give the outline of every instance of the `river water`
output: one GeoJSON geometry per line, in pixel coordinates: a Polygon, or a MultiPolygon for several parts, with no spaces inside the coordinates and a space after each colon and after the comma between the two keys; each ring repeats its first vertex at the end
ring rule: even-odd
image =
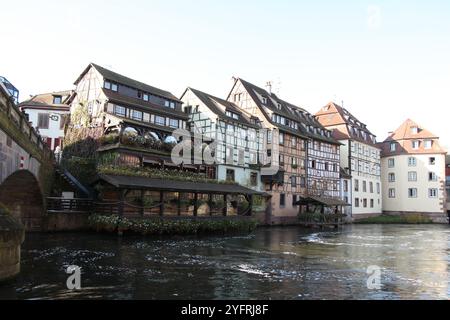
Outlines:
{"type": "Polygon", "coordinates": [[[0,299],[252,299],[450,299],[449,279],[450,253],[450,227],[446,225],[409,226],[393,225],[353,225],[337,231],[321,231],[295,227],[283,228],[263,228],[250,235],[229,237],[149,238],[93,234],[89,233],[29,234],[22,248],[22,273],[14,282],[0,286],[0,299]],[[81,290],[73,291],[67,289],[66,280],[69,275],[65,272],[69,265],[81,266],[81,290]],[[368,266],[377,266],[381,269],[380,288],[367,289],[368,266]]]}

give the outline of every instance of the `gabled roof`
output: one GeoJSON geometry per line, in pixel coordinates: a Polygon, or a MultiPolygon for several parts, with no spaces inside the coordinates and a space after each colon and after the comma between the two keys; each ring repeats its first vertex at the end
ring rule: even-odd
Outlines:
{"type": "MultiPolygon", "coordinates": [[[[288,110],[288,106],[294,106],[289,103],[277,97],[275,93],[270,93],[264,89],[257,86],[238,77],[237,81],[240,81],[249,93],[253,99],[260,109],[267,108],[272,111],[287,118],[291,120],[296,120],[295,116],[288,110]],[[256,93],[262,96],[267,98],[267,103],[263,104],[262,102],[256,94],[256,93]],[[281,108],[274,104],[274,101],[280,104],[281,108]]],[[[271,121],[270,117],[268,117],[268,120],[271,121]]]]}
{"type": "Polygon", "coordinates": [[[233,103],[214,96],[192,88],[188,87],[185,93],[189,90],[196,96],[215,114],[221,119],[228,121],[237,122],[249,127],[258,128],[256,124],[252,123],[249,116],[233,103]],[[230,111],[238,115],[239,119],[230,118],[226,115],[226,111],[230,111]],[[220,108],[219,105],[221,105],[224,109],[220,108]]]}
{"type": "Polygon", "coordinates": [[[407,119],[398,129],[388,135],[384,142],[379,144],[382,149],[382,157],[406,154],[435,154],[446,153],[446,150],[440,146],[438,137],[417,123],[410,119],[407,119]],[[433,140],[431,149],[426,149],[423,140],[433,140]],[[412,143],[415,139],[421,141],[418,149],[413,149],[412,143]],[[390,146],[392,142],[397,144],[395,151],[391,151],[390,146]],[[418,128],[418,132],[414,134],[412,128],[418,128]]]}
{"type": "Polygon", "coordinates": [[[372,146],[377,147],[376,141],[372,141],[370,137],[376,137],[367,127],[366,125],[354,116],[346,109],[333,102],[330,102],[319,111],[315,115],[317,119],[325,128],[336,127],[333,131],[333,137],[338,140],[352,139],[372,146]],[[362,132],[366,133],[366,138],[362,137],[362,132]],[[351,128],[355,128],[357,132],[348,129],[351,128]]]}
{"type": "Polygon", "coordinates": [[[91,62],[74,83],[76,86],[79,82],[89,70],[93,66],[104,78],[118,83],[124,85],[158,96],[172,100],[176,101],[181,102],[180,100],[171,93],[167,91],[163,90],[157,88],[127,77],[120,74],[112,71],[91,62]]]}
{"type": "Polygon", "coordinates": [[[407,119],[400,127],[387,137],[385,141],[397,140],[412,139],[439,139],[439,137],[421,126],[417,123],[410,119],[407,119]],[[415,134],[411,131],[413,127],[418,128],[418,132],[419,133],[415,134]]]}
{"type": "MultiPolygon", "coordinates": [[[[312,126],[320,129],[321,131],[326,129],[308,112],[306,110],[288,102],[280,98],[274,93],[270,93],[264,89],[248,82],[240,78],[237,78],[235,84],[240,81],[253,100],[266,117],[268,121],[282,130],[298,136],[320,140],[333,144],[341,144],[333,138],[307,131],[302,125],[303,124],[312,126]],[[292,121],[298,122],[300,125],[298,130],[273,122],[271,118],[264,109],[267,108],[274,113],[292,121]],[[267,98],[267,103],[263,104],[258,95],[267,98]]],[[[229,98],[234,88],[230,92],[229,98]]]]}
{"type": "Polygon", "coordinates": [[[65,109],[69,107],[68,102],[72,94],[72,90],[68,90],[64,91],[60,91],[49,93],[40,94],[32,96],[31,98],[17,105],[21,108],[33,107],[46,108],[65,109]],[[55,96],[61,96],[62,104],[54,104],[53,102],[55,96]]]}

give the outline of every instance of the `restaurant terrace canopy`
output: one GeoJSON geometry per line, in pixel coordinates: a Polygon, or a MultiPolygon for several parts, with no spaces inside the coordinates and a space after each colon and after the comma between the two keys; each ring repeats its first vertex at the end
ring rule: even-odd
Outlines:
{"type": "Polygon", "coordinates": [[[339,199],[332,198],[328,198],[316,196],[309,196],[307,197],[301,197],[300,200],[295,203],[295,205],[319,205],[327,207],[342,206],[349,206],[351,205],[339,199]]]}
{"type": "Polygon", "coordinates": [[[186,199],[186,195],[192,195],[192,215],[197,216],[199,212],[199,208],[200,196],[208,205],[209,215],[213,216],[213,200],[220,196],[223,206],[214,212],[226,216],[228,211],[229,197],[243,196],[248,203],[248,207],[242,215],[248,216],[252,215],[253,196],[263,196],[266,194],[236,184],[205,182],[196,182],[133,176],[110,175],[100,174],[93,184],[95,186],[102,185],[99,189],[108,191],[104,192],[107,196],[97,202],[102,211],[107,211],[123,215],[127,213],[126,207],[134,207],[143,216],[146,209],[155,209],[160,216],[166,215],[164,199],[166,194],[175,194],[174,205],[174,210],[177,215],[181,215],[183,199],[186,199]],[[143,199],[147,192],[158,195],[158,203],[154,203],[149,207],[145,207],[143,199]],[[131,192],[138,195],[141,198],[140,205],[129,204],[125,196],[131,192]]]}

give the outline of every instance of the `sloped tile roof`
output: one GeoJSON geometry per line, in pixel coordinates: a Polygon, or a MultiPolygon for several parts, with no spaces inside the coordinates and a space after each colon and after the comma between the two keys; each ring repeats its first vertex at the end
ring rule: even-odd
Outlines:
{"type": "Polygon", "coordinates": [[[301,125],[303,124],[307,126],[309,125],[322,130],[326,130],[317,119],[304,109],[279,98],[276,94],[267,92],[266,90],[240,78],[235,81],[240,81],[259,108],[265,115],[268,121],[279,128],[279,129],[304,138],[310,138],[319,140],[334,144],[341,144],[336,139],[311,132],[309,132],[301,125]],[[285,126],[273,122],[271,118],[264,109],[267,108],[274,113],[296,122],[300,124],[299,129],[298,130],[285,126]],[[267,98],[267,103],[263,104],[258,95],[262,96],[267,98]]]}
{"type": "Polygon", "coordinates": [[[192,88],[188,88],[191,92],[197,96],[210,110],[222,119],[229,121],[237,122],[250,127],[257,128],[259,127],[252,123],[248,115],[243,112],[238,106],[233,103],[214,96],[192,88]],[[231,118],[226,115],[226,110],[228,110],[239,115],[239,119],[235,119],[231,118]],[[218,105],[219,104],[225,107],[223,111],[218,105]]]}
{"type": "Polygon", "coordinates": [[[438,137],[411,119],[407,119],[398,129],[393,132],[381,143],[379,145],[382,149],[382,156],[384,157],[405,154],[439,154],[446,153],[446,150],[440,146],[438,137]],[[432,140],[432,147],[428,149],[425,148],[424,140],[432,140]],[[419,139],[420,143],[418,149],[413,149],[412,142],[419,139]],[[396,149],[394,152],[390,150],[391,143],[396,143],[396,149]],[[414,133],[412,128],[418,128],[418,132],[414,133]]]}
{"type": "Polygon", "coordinates": [[[184,120],[188,120],[189,118],[187,114],[181,111],[176,110],[153,104],[151,102],[147,102],[141,99],[119,94],[111,90],[101,89],[110,102],[114,102],[120,104],[124,104],[133,107],[137,107],[144,110],[151,111],[168,116],[175,115],[179,118],[181,118],[184,120]]]}
{"type": "Polygon", "coordinates": [[[333,133],[333,137],[338,140],[352,139],[378,148],[376,141],[374,141],[369,137],[376,137],[367,127],[366,125],[354,116],[346,109],[333,102],[330,102],[318,112],[315,115],[319,122],[326,128],[334,128],[333,133]],[[349,127],[356,129],[356,133],[354,130],[349,130],[349,127]],[[365,139],[362,133],[363,131],[366,135],[365,139]]]}
{"type": "Polygon", "coordinates": [[[72,95],[73,91],[69,90],[64,91],[59,91],[50,93],[38,94],[33,96],[29,99],[17,105],[22,108],[30,107],[61,108],[67,108],[68,106],[67,102],[71,95],[72,95]],[[62,104],[54,104],[54,96],[61,96],[62,100],[62,104]]]}
{"type": "Polygon", "coordinates": [[[112,81],[146,92],[165,98],[176,101],[180,102],[180,100],[171,93],[167,91],[154,87],[139,81],[135,80],[112,71],[93,63],[91,63],[83,72],[75,82],[75,86],[89,70],[92,66],[105,78],[112,81]]]}

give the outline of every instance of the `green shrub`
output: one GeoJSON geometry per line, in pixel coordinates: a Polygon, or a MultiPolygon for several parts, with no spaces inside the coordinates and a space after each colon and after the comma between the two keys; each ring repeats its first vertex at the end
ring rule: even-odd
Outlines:
{"type": "Polygon", "coordinates": [[[103,165],[99,165],[97,169],[99,174],[112,175],[117,175],[130,176],[145,177],[157,179],[164,179],[189,182],[212,183],[231,184],[235,185],[235,182],[227,181],[219,181],[212,179],[207,178],[205,174],[201,174],[190,172],[183,171],[179,170],[167,170],[147,168],[126,166],[103,165]]]}
{"type": "Polygon", "coordinates": [[[0,201],[0,214],[7,215],[11,215],[11,213],[9,209],[2,203],[0,201]]]}
{"type": "Polygon", "coordinates": [[[115,144],[119,142],[119,136],[117,133],[113,133],[111,134],[105,135],[99,138],[99,144],[103,146],[113,144],[115,144]]]}
{"type": "Polygon", "coordinates": [[[222,219],[218,220],[202,219],[173,219],[152,218],[148,219],[128,218],[121,218],[117,215],[106,216],[100,215],[91,215],[89,219],[89,224],[91,228],[99,232],[114,232],[120,229],[123,232],[135,233],[145,235],[187,235],[210,234],[245,233],[253,232],[257,226],[256,220],[250,219],[222,219]]]}
{"type": "Polygon", "coordinates": [[[419,214],[412,214],[408,215],[383,215],[359,220],[354,223],[358,224],[428,224],[433,223],[431,219],[423,215],[419,214]]]}

